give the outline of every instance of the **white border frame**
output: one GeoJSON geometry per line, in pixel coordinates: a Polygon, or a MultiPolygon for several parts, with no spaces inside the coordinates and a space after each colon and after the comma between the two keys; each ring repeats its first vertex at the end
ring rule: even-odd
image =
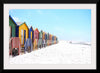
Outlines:
{"type": "Polygon", "coordinates": [[[3,48],[4,52],[4,63],[3,65],[4,69],[96,69],[96,4],[4,4],[4,50],[3,48]],[[91,33],[91,42],[92,40],[91,45],[92,43],[91,48],[92,46],[91,51],[91,57],[92,55],[91,60],[91,64],[56,64],[58,65],[54,64],[31,64],[33,65],[26,64],[22,65],[24,64],[16,64],[18,65],[14,64],[9,64],[9,49],[6,49],[10,46],[8,45],[9,43],[9,38],[7,38],[8,34],[9,26],[8,28],[9,22],[9,9],[91,9],[91,30],[92,28],[91,33]]]}

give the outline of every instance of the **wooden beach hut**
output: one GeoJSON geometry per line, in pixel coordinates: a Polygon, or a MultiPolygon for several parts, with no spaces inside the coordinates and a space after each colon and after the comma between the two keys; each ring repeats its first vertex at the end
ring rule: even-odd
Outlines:
{"type": "Polygon", "coordinates": [[[38,48],[42,48],[42,41],[43,33],[42,29],[39,33],[39,39],[38,44],[38,48]]]}
{"type": "Polygon", "coordinates": [[[54,36],[54,44],[56,44],[56,36],[54,36]]]}
{"type": "Polygon", "coordinates": [[[43,35],[42,39],[45,40],[45,32],[43,32],[43,35]]]}
{"type": "Polygon", "coordinates": [[[22,49],[21,47],[21,51],[24,51],[24,45],[28,37],[28,32],[29,30],[27,24],[24,22],[16,22],[19,27],[19,37],[22,49]]]}
{"type": "Polygon", "coordinates": [[[53,35],[49,34],[49,45],[51,45],[52,36],[53,35]]]}
{"type": "Polygon", "coordinates": [[[54,44],[54,36],[52,36],[52,41],[53,43],[51,44],[54,44]]]}
{"type": "Polygon", "coordinates": [[[19,54],[20,52],[20,41],[18,36],[19,28],[19,27],[12,17],[9,15],[9,51],[12,55],[12,51],[14,55],[17,53],[19,54]],[[18,52],[16,52],[16,51],[17,51],[18,52]]]}
{"type": "Polygon", "coordinates": [[[45,46],[47,46],[47,33],[45,33],[45,46]]]}
{"type": "Polygon", "coordinates": [[[34,38],[34,31],[32,27],[32,25],[29,29],[29,37],[32,41],[33,44],[34,38]]]}
{"type": "Polygon", "coordinates": [[[50,38],[51,42],[51,46],[53,44],[52,41],[52,35],[53,37],[52,33],[50,38]]]}
{"type": "Polygon", "coordinates": [[[39,30],[36,28],[34,31],[34,46],[33,50],[37,49],[38,47],[39,34],[39,30]]]}
{"type": "Polygon", "coordinates": [[[13,18],[9,15],[9,39],[12,37],[16,37],[16,27],[17,25],[13,18]]]}
{"type": "Polygon", "coordinates": [[[47,44],[49,47],[49,33],[47,33],[47,44]]]}
{"type": "Polygon", "coordinates": [[[42,46],[45,47],[45,32],[43,32],[42,42],[42,46]]]}

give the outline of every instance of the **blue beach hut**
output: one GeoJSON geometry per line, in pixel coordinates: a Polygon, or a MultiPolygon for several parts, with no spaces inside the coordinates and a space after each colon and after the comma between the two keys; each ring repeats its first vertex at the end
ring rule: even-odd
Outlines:
{"type": "Polygon", "coordinates": [[[32,27],[32,25],[29,29],[29,37],[32,41],[33,44],[34,38],[34,31],[32,27]]]}

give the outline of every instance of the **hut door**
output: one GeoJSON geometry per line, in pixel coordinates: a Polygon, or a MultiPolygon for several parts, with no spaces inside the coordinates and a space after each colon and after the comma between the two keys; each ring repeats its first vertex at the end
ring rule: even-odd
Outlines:
{"type": "Polygon", "coordinates": [[[21,30],[21,44],[23,44],[23,30],[21,30]]]}
{"type": "Polygon", "coordinates": [[[24,43],[25,45],[26,37],[26,30],[24,30],[24,43]]]}

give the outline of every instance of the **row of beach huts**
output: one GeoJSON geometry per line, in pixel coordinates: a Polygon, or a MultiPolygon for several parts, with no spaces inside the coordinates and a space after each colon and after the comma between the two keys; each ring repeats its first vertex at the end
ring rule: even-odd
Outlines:
{"type": "Polygon", "coordinates": [[[9,36],[9,55],[14,56],[26,53],[26,52],[30,52],[36,50],[38,50],[40,48],[41,50],[41,48],[55,44],[59,43],[58,42],[58,38],[55,36],[49,33],[47,33],[41,30],[40,32],[38,29],[38,28],[33,29],[32,25],[31,27],[28,27],[26,23],[24,22],[15,22],[13,18],[9,15],[9,33],[10,31],[9,36]]]}

